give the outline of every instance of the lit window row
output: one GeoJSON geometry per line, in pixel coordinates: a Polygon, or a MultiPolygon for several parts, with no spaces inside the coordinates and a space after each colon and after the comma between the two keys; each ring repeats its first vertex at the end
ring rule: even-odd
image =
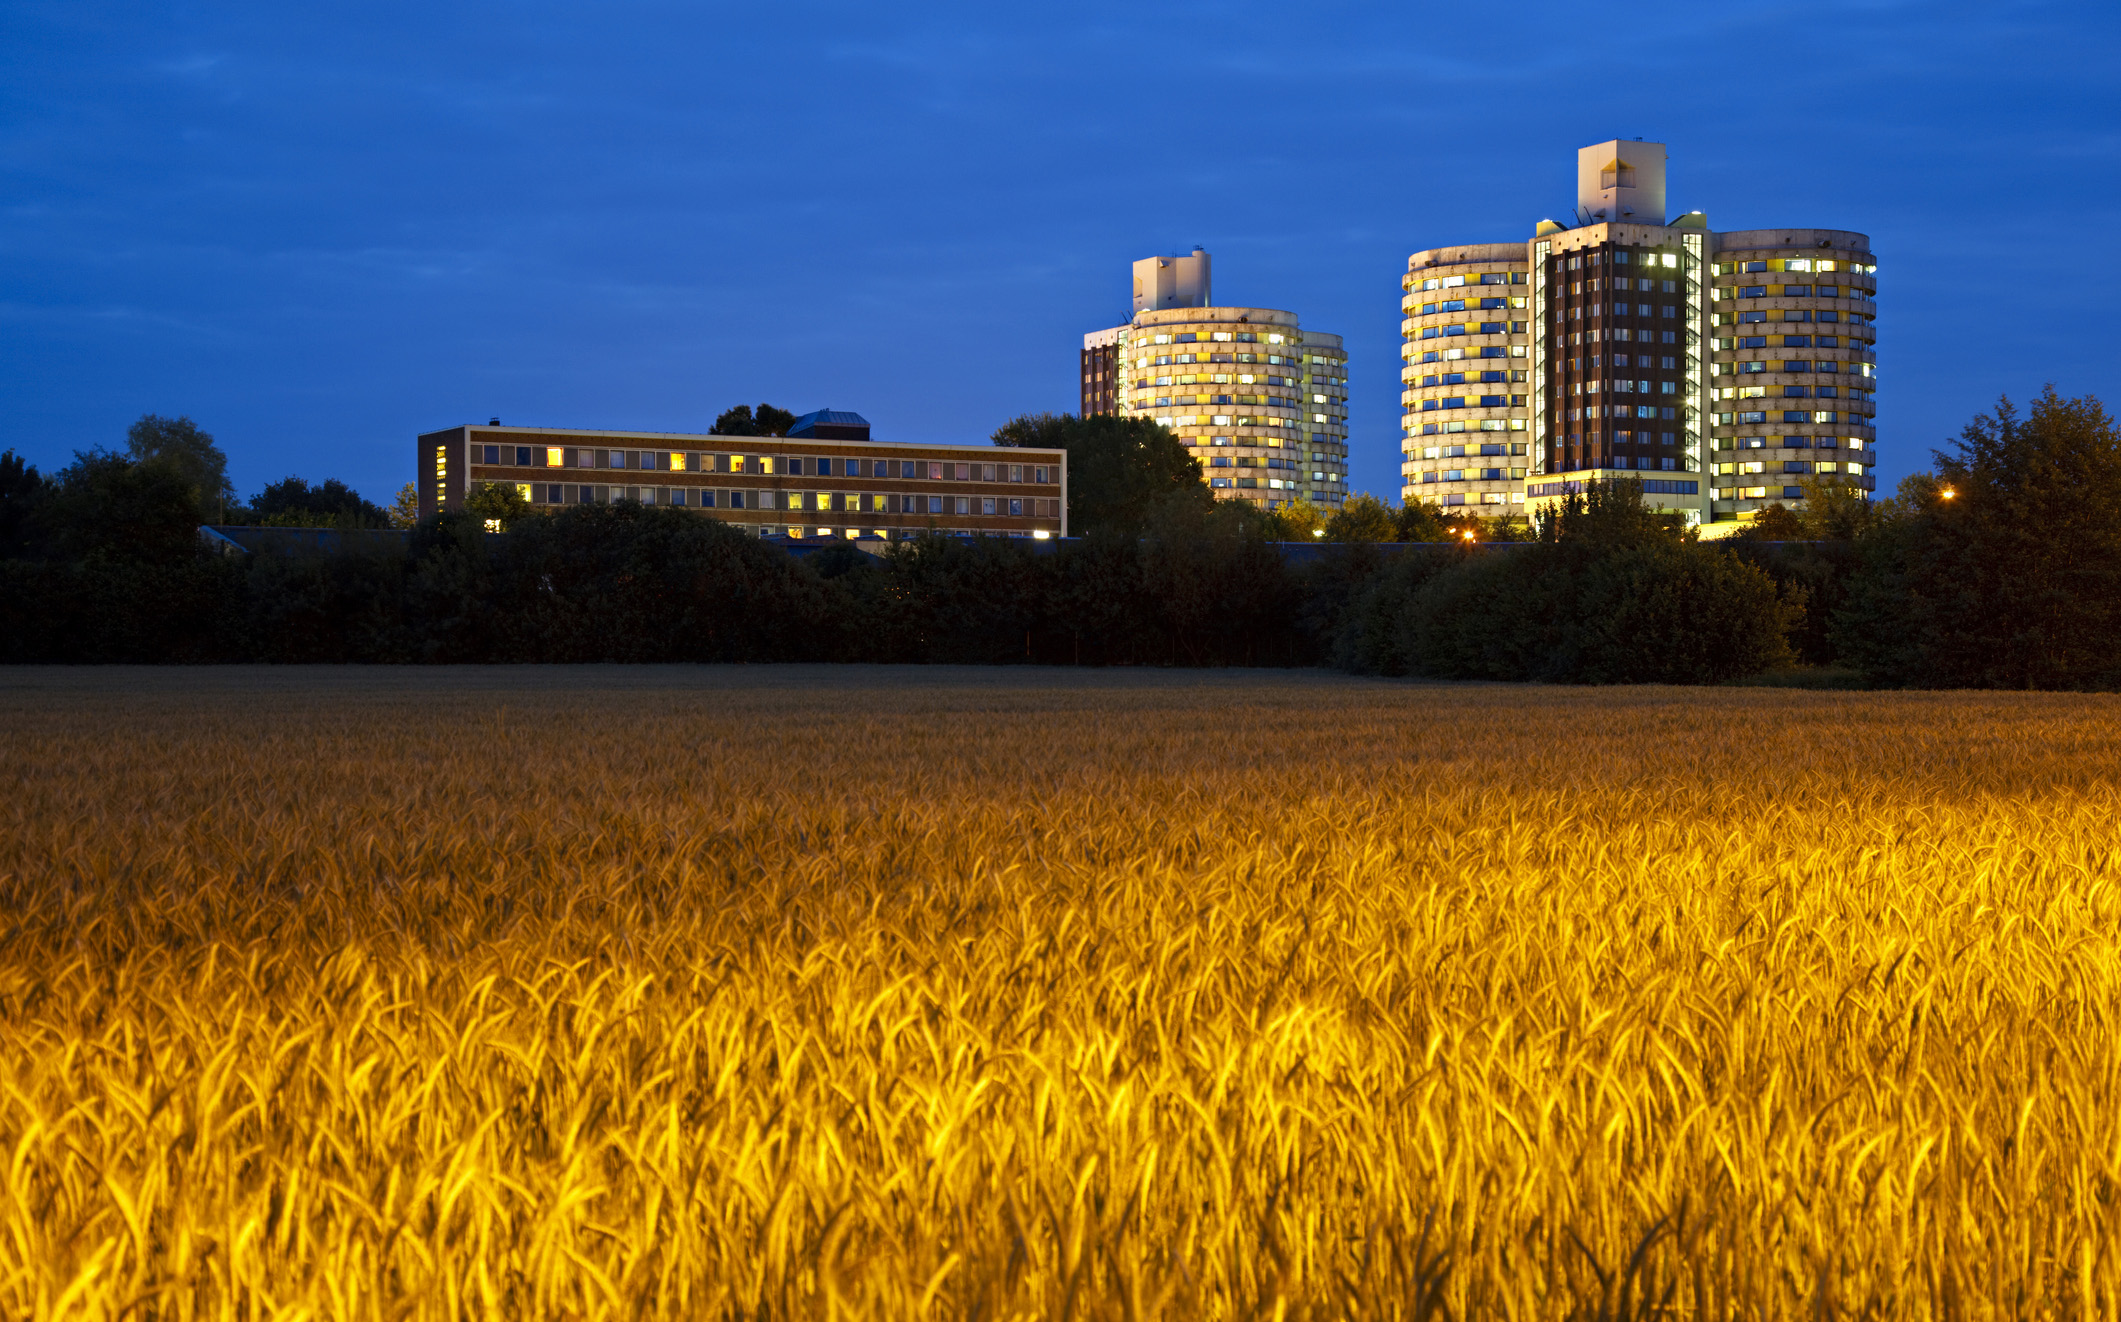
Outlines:
{"type": "Polygon", "coordinates": [[[1059,517],[1059,499],[882,493],[822,492],[580,484],[534,483],[516,485],[519,492],[534,504],[591,504],[626,499],[644,504],[683,508],[742,510],[796,510],[860,512],[887,514],[954,514],[1002,517],[1059,517]]]}
{"type": "MultiPolygon", "coordinates": [[[[1477,432],[1521,431],[1527,430],[1525,418],[1510,419],[1458,420],[1422,423],[1419,428],[1419,434],[1423,436],[1477,432]]],[[[1408,424],[1405,430],[1409,436],[1416,434],[1412,424],[1408,424]]]]}
{"type": "Polygon", "coordinates": [[[1843,472],[1861,477],[1867,470],[1863,463],[1829,460],[1783,460],[1779,461],[1743,461],[1715,464],[1713,471],[1715,475],[1749,475],[1777,471],[1788,473],[1830,473],[1843,472]]]}
{"type": "Polygon", "coordinates": [[[1510,308],[1524,308],[1528,306],[1528,297],[1491,297],[1474,300],[1462,299],[1422,304],[1417,308],[1411,298],[1404,306],[1408,315],[1427,315],[1475,310],[1504,310],[1510,308]]]}
{"type": "MultiPolygon", "coordinates": [[[[1846,421],[1861,424],[1862,415],[1852,414],[1846,416],[1833,411],[1775,410],[1774,422],[1788,422],[1830,424],[1846,421]]],[[[1716,413],[1713,417],[1716,425],[1738,425],[1763,424],[1770,421],[1769,411],[1737,411],[1716,413]]]]}
{"type": "Polygon", "coordinates": [[[1520,284],[1526,283],[1527,275],[1523,272],[1488,272],[1421,279],[1418,283],[1410,276],[1406,283],[1406,288],[1427,291],[1465,287],[1470,284],[1482,286],[1520,284]]]}
{"type": "Polygon", "coordinates": [[[1410,334],[1407,338],[1429,339],[1468,335],[1521,334],[1526,331],[1527,322],[1487,322],[1450,323],[1419,327],[1418,335],[1410,334]]]}
{"type": "Polygon", "coordinates": [[[1059,481],[1058,466],[807,456],[764,456],[676,451],[485,445],[477,447],[478,460],[485,466],[567,468],[675,472],[753,473],[764,475],[942,480],[1046,484],[1059,481]]]}
{"type": "Polygon", "coordinates": [[[1861,438],[1794,434],[1779,436],[1767,436],[1761,435],[1717,438],[1713,444],[1716,450],[1779,449],[1847,449],[1861,451],[1867,449],[1867,442],[1861,438]]]}
{"type": "Polygon", "coordinates": [[[1867,302],[1875,302],[1873,298],[1863,291],[1844,286],[1821,284],[1786,284],[1780,285],[1740,286],[1732,285],[1716,287],[1713,293],[1714,300],[1749,299],[1772,297],[1810,297],[1826,299],[1847,297],[1867,302]]]}
{"type": "Polygon", "coordinates": [[[1748,261],[1721,262],[1714,265],[1713,273],[1718,275],[1727,274],[1777,272],[1798,272],[1829,273],[1841,271],[1871,275],[1878,269],[1874,263],[1808,258],[1788,258],[1748,261]]]}
{"type": "Polygon", "coordinates": [[[1135,337],[1136,344],[1145,341],[1158,345],[1205,342],[1216,343],[1263,343],[1275,345],[1300,343],[1300,340],[1278,333],[1238,331],[1234,332],[1184,332],[1147,335],[1135,337]]]}
{"type": "Polygon", "coordinates": [[[1457,372],[1430,374],[1421,377],[1418,383],[1421,387],[1461,385],[1470,382],[1487,383],[1524,382],[1527,378],[1527,371],[1520,370],[1488,370],[1475,373],[1457,372]]]}
{"type": "MultiPolygon", "coordinates": [[[[1757,386],[1723,387],[1715,394],[1718,399],[1748,399],[1773,397],[1786,398],[1841,398],[1844,393],[1844,388],[1833,386],[1784,385],[1779,387],[1757,386]]],[[[1848,387],[1844,394],[1851,400],[1866,402],[1874,398],[1875,393],[1848,387]]]]}
{"type": "MultiPolygon", "coordinates": [[[[1770,347],[1841,348],[1841,337],[1833,335],[1784,334],[1771,336],[1725,337],[1715,339],[1714,344],[1718,350],[1755,349],[1770,347]]],[[[1849,347],[1856,348],[1853,342],[1849,347]]]]}
{"type": "Polygon", "coordinates": [[[1500,345],[1488,345],[1471,349],[1461,348],[1421,351],[1417,361],[1416,352],[1411,346],[1403,349],[1403,357],[1410,363],[1419,362],[1423,364],[1462,361],[1469,356],[1478,359],[1490,359],[1512,357],[1521,358],[1530,356],[1528,347],[1523,345],[1506,346],[1500,345]]]}
{"type": "Polygon", "coordinates": [[[1712,365],[1711,375],[1740,375],[1770,372],[1802,373],[1815,371],[1829,374],[1842,372],[1865,377],[1876,377],[1875,364],[1865,363],[1846,363],[1834,360],[1752,360],[1748,361],[1716,363],[1712,365]]]}
{"type": "Polygon", "coordinates": [[[1466,408],[1493,408],[1520,407],[1524,405],[1527,396],[1495,394],[1491,395],[1438,397],[1420,400],[1416,411],[1425,412],[1466,408]]]}
{"type": "Polygon", "coordinates": [[[1846,322],[1857,325],[1866,325],[1875,320],[1872,316],[1857,312],[1842,312],[1830,309],[1757,309],[1717,313],[1714,317],[1713,325],[1746,325],[1773,322],[1800,323],[1829,323],[1846,322]]]}
{"type": "Polygon", "coordinates": [[[1411,481],[1418,484],[1481,481],[1523,480],[1527,471],[1524,467],[1505,468],[1484,468],[1422,470],[1410,475],[1411,481]]]}

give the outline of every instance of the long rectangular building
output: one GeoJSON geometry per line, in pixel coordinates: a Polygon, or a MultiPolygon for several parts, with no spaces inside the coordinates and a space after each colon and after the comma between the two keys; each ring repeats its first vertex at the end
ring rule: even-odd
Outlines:
{"type": "Polygon", "coordinates": [[[416,440],[421,515],[459,507],[480,484],[499,483],[513,487],[537,509],[628,500],[697,512],[767,536],[897,539],[928,531],[1049,538],[1067,535],[1067,471],[1065,450],[897,443],[846,439],[846,428],[811,428],[818,434],[784,437],[700,435],[502,426],[498,423],[459,426],[422,434],[416,440]]]}

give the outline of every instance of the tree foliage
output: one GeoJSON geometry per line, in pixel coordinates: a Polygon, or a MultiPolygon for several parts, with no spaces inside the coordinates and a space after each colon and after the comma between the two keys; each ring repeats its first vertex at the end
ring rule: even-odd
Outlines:
{"type": "Polygon", "coordinates": [[[763,402],[755,410],[747,405],[735,406],[718,415],[709,433],[714,435],[735,436],[785,436],[798,415],[763,402]]]}
{"type": "MultiPolygon", "coordinates": [[[[1077,540],[918,537],[877,558],[841,544],[798,558],[707,517],[624,502],[535,514],[511,484],[482,485],[462,509],[419,522],[407,539],[333,539],[249,555],[207,553],[196,532],[208,483],[224,467],[206,434],[153,418],[126,452],[89,451],[48,477],[11,453],[0,455],[0,659],[19,661],[335,661],[794,660],[1196,665],[1332,664],[1367,673],[1582,683],[1715,683],[1796,661],[1854,669],[1872,685],[2121,688],[2121,442],[2100,404],[2047,391],[2023,417],[2005,400],[1885,502],[1827,485],[1716,544],[1643,502],[1639,483],[1594,483],[1536,526],[1357,498],[1337,512],[1214,501],[1176,437],[1149,422],[1030,414],[1002,427],[995,442],[1066,450],[1077,540]],[[1319,550],[1293,557],[1275,543],[1308,540],[1319,550]]],[[[257,517],[388,518],[337,482],[271,484],[254,502],[257,517]]]]}
{"type": "Polygon", "coordinates": [[[199,522],[208,522],[221,515],[234,500],[234,491],[227,476],[227,460],[210,435],[198,427],[188,416],[170,418],[148,413],[133,423],[128,432],[128,457],[137,464],[159,466],[173,473],[192,488],[199,522]]]}
{"type": "Polygon", "coordinates": [[[268,485],[250,499],[247,508],[247,517],[264,526],[321,527],[352,529],[378,529],[392,526],[392,514],[368,501],[339,479],[327,479],[313,486],[296,475],[268,485]]]}
{"type": "Polygon", "coordinates": [[[2121,435],[2098,399],[2061,397],[2050,385],[2023,418],[2007,398],[1968,424],[1950,450],[1935,453],[1936,472],[1910,481],[1882,514],[1838,620],[1838,637],[1848,659],[1874,683],[1934,687],[2068,689],[2121,687],[2121,435]]]}
{"type": "Polygon", "coordinates": [[[1714,683],[1759,671],[1788,660],[1785,637],[1798,612],[1765,574],[1719,547],[1704,545],[1675,518],[1643,505],[1639,482],[1595,482],[1540,523],[1536,542],[1492,551],[1477,544],[1403,557],[1353,603],[1335,654],[1351,668],[1452,679],[1527,680],[1573,683],[1714,683]]]}
{"type": "Polygon", "coordinates": [[[510,531],[523,520],[533,516],[533,506],[514,483],[482,482],[471,487],[463,504],[463,512],[481,521],[489,531],[510,531]]]}
{"type": "Polygon", "coordinates": [[[1068,526],[1072,534],[1139,536],[1154,519],[1169,512],[1206,509],[1214,502],[1198,464],[1173,432],[1148,419],[1098,414],[1088,418],[1049,413],[1019,416],[1000,427],[990,437],[995,445],[1061,449],[1068,453],[1068,526]]]}
{"type": "Polygon", "coordinates": [[[32,523],[49,487],[36,468],[11,450],[0,454],[0,558],[19,556],[28,549],[32,532],[32,523]]]}

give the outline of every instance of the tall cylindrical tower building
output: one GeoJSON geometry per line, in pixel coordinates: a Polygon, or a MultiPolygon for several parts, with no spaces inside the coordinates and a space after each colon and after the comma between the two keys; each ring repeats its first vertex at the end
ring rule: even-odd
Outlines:
{"type": "Polygon", "coordinates": [[[1346,497],[1348,434],[1346,353],[1340,336],[1302,329],[1293,311],[1213,304],[1208,254],[1198,248],[1188,257],[1150,258],[1134,263],[1134,315],[1129,323],[1084,335],[1083,410],[1149,418],[1172,431],[1201,465],[1206,482],[1218,499],[1241,499],[1272,509],[1298,500],[1336,509],[1346,497]]]}
{"type": "Polygon", "coordinates": [[[1782,229],[1717,233],[1712,279],[1712,521],[1737,521],[1772,503],[1802,499],[1807,485],[1822,483],[1875,490],[1876,264],[1867,235],[1848,231],[1782,229]]]}
{"type": "Polygon", "coordinates": [[[1402,284],[1402,499],[1452,507],[1473,506],[1492,516],[1522,510],[1528,455],[1528,267],[1525,246],[1520,243],[1437,248],[1412,254],[1402,284]]]}

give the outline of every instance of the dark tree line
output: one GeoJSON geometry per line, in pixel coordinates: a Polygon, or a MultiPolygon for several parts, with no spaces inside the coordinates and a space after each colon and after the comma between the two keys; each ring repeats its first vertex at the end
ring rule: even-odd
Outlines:
{"type": "Polygon", "coordinates": [[[1632,483],[1599,484],[1535,526],[1448,522],[1437,509],[1356,499],[1334,513],[1213,502],[1176,439],[1143,421],[1034,416],[1008,424],[997,443],[1061,447],[1070,454],[1071,543],[929,537],[902,542],[880,559],[841,544],[798,557],[711,518],[626,503],[511,514],[505,537],[486,533],[484,508],[435,517],[385,549],[224,556],[202,548],[197,525],[222,516],[372,526],[383,514],[337,483],[279,482],[237,507],[212,440],[185,420],[142,419],[122,452],[91,451],[48,479],[13,455],[0,456],[0,659],[11,661],[844,661],[1186,665],[1331,665],[1368,674],[1582,683],[1713,683],[1787,666],[1831,667],[1872,686],[2121,688],[2121,444],[2099,403],[2046,392],[2023,418],[2007,403],[1969,425],[1955,446],[1886,502],[1821,487],[1801,509],[1772,509],[1740,536],[1712,542],[1645,506],[1632,483]]]}

